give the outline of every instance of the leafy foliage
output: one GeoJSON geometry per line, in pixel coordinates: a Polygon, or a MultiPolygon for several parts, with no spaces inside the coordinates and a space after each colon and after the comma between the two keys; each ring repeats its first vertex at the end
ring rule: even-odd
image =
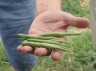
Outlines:
{"type": "Polygon", "coordinates": [[[85,0],[63,0],[62,9],[62,10],[70,13],[76,16],[89,18],[89,6],[83,1],[85,0]]]}
{"type": "Polygon", "coordinates": [[[83,64],[88,64],[89,62],[94,61],[96,59],[96,53],[93,47],[92,47],[92,37],[91,37],[91,34],[90,31],[83,32],[81,36],[78,37],[75,37],[75,38],[71,38],[71,41],[70,42],[73,42],[72,45],[74,50],[74,54],[76,59],[74,60],[79,61],[80,63],[83,63],[83,64]],[[82,38],[84,38],[82,39],[82,38]],[[76,41],[77,41],[77,42],[76,41]],[[74,43],[75,42],[75,43],[74,43]]]}

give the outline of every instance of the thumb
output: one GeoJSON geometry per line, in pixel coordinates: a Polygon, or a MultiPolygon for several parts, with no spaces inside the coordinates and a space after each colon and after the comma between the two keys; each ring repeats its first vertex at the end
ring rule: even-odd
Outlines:
{"type": "Polygon", "coordinates": [[[79,28],[85,28],[89,26],[89,20],[85,18],[75,17],[73,16],[69,19],[72,19],[68,21],[70,22],[66,23],[71,26],[73,26],[79,28]]]}

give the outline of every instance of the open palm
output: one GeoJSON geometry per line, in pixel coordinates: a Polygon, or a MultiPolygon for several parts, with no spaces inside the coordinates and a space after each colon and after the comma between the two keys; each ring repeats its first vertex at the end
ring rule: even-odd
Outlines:
{"type": "MultiPolygon", "coordinates": [[[[65,32],[66,31],[68,26],[73,26],[79,28],[83,28],[88,27],[89,23],[90,22],[86,19],[72,16],[71,14],[58,10],[51,10],[53,11],[48,11],[44,13],[43,13],[36,17],[31,26],[29,31],[29,35],[35,35],[33,36],[40,34],[51,32],[65,32]]],[[[29,46],[20,46],[17,48],[19,52],[19,50],[22,52],[28,53],[26,52],[30,53],[34,52],[35,55],[39,56],[43,56],[51,54],[51,52],[52,52],[52,56],[53,60],[59,60],[61,58],[62,52],[63,51],[57,50],[53,50],[53,52],[51,50],[47,49],[40,47],[42,48],[33,48],[29,46]]]]}

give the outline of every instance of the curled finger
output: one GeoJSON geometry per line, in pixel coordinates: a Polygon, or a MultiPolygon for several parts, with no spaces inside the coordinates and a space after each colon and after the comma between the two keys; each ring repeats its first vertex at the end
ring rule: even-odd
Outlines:
{"type": "Polygon", "coordinates": [[[52,50],[51,49],[41,48],[43,47],[39,48],[36,48],[36,50],[34,52],[35,55],[40,56],[47,56],[51,54],[52,50]]]}
{"type": "Polygon", "coordinates": [[[61,50],[54,50],[52,53],[52,59],[55,61],[59,60],[59,58],[60,60],[63,53],[61,50]]]}
{"type": "Polygon", "coordinates": [[[32,53],[33,54],[35,50],[35,48],[33,47],[27,46],[23,46],[21,45],[17,47],[17,51],[19,52],[28,53],[32,53]]]}

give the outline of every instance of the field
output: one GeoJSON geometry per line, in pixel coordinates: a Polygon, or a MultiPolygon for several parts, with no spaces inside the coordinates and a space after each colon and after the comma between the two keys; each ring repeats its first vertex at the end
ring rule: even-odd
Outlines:
{"type": "MultiPolygon", "coordinates": [[[[38,57],[38,61],[33,70],[34,71],[96,71],[96,52],[93,47],[92,42],[92,37],[90,28],[82,29],[78,29],[73,27],[69,27],[69,30],[67,31],[72,32],[82,32],[82,34],[78,36],[72,37],[67,37],[67,39],[71,44],[72,45],[68,46],[69,50],[69,52],[63,52],[63,56],[62,56],[61,60],[57,61],[53,61],[51,58],[51,56],[45,57],[38,57]]],[[[84,8],[81,9],[81,6],[80,9],[78,5],[78,11],[76,7],[75,9],[74,7],[75,6],[74,4],[76,4],[76,5],[79,4],[74,2],[77,2],[73,0],[73,5],[72,3],[70,6],[66,4],[62,6],[63,10],[67,11],[73,14],[74,15],[82,17],[85,17],[89,19],[90,17],[88,3],[89,3],[89,0],[86,0],[87,3],[88,1],[87,5],[86,3],[83,4],[84,8]],[[69,7],[73,9],[71,9],[67,8],[69,7]]],[[[15,71],[12,66],[11,66],[7,60],[5,52],[3,46],[2,42],[0,40],[0,71],[15,71]]],[[[64,0],[67,1],[71,1],[69,0],[64,0]]],[[[69,4],[71,3],[69,2],[68,2],[69,4]]],[[[78,1],[80,0],[76,0],[78,1]]]]}

